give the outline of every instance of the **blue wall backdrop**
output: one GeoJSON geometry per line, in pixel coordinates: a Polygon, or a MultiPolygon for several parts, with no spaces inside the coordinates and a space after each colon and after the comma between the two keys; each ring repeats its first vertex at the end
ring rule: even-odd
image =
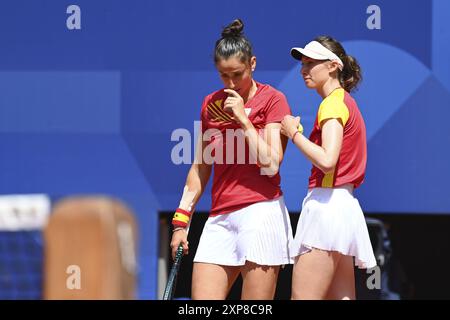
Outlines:
{"type": "MultiPolygon", "coordinates": [[[[450,213],[450,199],[447,183],[450,179],[450,128],[448,124],[450,111],[450,0],[376,0],[324,0],[319,4],[311,1],[271,0],[246,1],[116,0],[1,0],[0,27],[0,194],[47,193],[54,199],[73,194],[109,194],[125,201],[136,214],[140,229],[139,258],[139,298],[155,299],[157,289],[158,211],[172,211],[177,206],[189,165],[174,165],[171,160],[171,150],[179,142],[171,140],[171,133],[178,128],[186,128],[193,134],[203,96],[222,87],[212,61],[212,49],[223,27],[238,16],[244,21],[246,34],[253,44],[258,63],[255,78],[285,92],[294,113],[301,115],[307,132],[311,129],[319,99],[317,93],[306,90],[299,75],[299,64],[288,55],[291,47],[304,45],[317,35],[329,34],[343,42],[348,53],[357,57],[363,68],[364,80],[355,96],[365,117],[368,133],[368,167],[366,181],[357,194],[366,213],[450,213]],[[77,5],[81,11],[81,29],[69,30],[65,24],[71,13],[65,12],[70,5],[77,5]],[[380,8],[381,29],[370,30],[366,25],[368,7],[374,4],[380,8]]],[[[290,145],[281,170],[283,187],[289,211],[298,211],[306,190],[310,164],[290,145]]],[[[207,211],[210,204],[209,189],[196,210],[207,211]]]]}

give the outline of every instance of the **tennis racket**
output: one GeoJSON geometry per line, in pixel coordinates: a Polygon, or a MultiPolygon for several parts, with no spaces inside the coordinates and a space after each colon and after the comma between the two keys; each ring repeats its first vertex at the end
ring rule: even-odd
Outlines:
{"type": "Polygon", "coordinates": [[[177,250],[173,265],[172,266],[168,279],[165,289],[163,297],[163,300],[172,300],[175,291],[177,278],[182,259],[183,255],[183,249],[182,245],[180,245],[177,250]]]}
{"type": "MultiPolygon", "coordinates": [[[[179,271],[183,255],[183,248],[181,243],[176,252],[174,262],[172,266],[164,292],[163,296],[163,300],[172,300],[175,291],[178,273],[179,271]]],[[[192,207],[194,198],[195,198],[196,193],[194,190],[193,192],[189,191],[187,186],[185,186],[182,198],[180,202],[179,208],[190,211],[192,207]]],[[[188,233],[191,220],[190,220],[187,227],[186,232],[188,233]]],[[[191,216],[192,220],[193,213],[192,211],[191,216]]]]}

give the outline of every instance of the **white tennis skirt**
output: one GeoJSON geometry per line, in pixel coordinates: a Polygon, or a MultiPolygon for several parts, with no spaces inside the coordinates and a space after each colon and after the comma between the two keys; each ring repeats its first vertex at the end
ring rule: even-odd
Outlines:
{"type": "Polygon", "coordinates": [[[276,266],[293,263],[293,259],[289,257],[289,243],[292,239],[292,229],[288,212],[282,197],[272,200],[259,202],[233,212],[208,218],[203,230],[193,262],[199,262],[230,266],[238,266],[245,265],[246,261],[250,261],[260,265],[276,266]]]}
{"type": "Polygon", "coordinates": [[[376,266],[376,261],[370,239],[366,222],[361,208],[357,199],[353,197],[352,193],[353,189],[351,185],[346,185],[335,188],[316,188],[310,189],[302,204],[302,211],[298,223],[294,240],[290,245],[290,255],[294,257],[309,252],[313,248],[329,251],[337,251],[344,255],[355,256],[355,265],[361,268],[371,268],[376,266]]]}

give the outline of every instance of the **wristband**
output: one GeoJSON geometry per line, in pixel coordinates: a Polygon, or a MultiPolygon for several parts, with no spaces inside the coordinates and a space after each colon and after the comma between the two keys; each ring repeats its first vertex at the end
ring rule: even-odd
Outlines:
{"type": "Polygon", "coordinates": [[[172,224],[174,227],[175,228],[180,227],[185,228],[188,224],[190,219],[191,213],[188,211],[184,210],[180,208],[177,208],[174,215],[172,220],[172,224]]]}

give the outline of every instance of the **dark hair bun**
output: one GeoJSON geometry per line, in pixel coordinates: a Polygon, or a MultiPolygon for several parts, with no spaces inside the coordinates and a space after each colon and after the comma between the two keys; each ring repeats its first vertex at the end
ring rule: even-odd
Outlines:
{"type": "Polygon", "coordinates": [[[217,64],[219,60],[225,59],[225,60],[233,56],[237,56],[242,62],[248,63],[253,55],[251,43],[248,40],[243,33],[244,25],[241,19],[236,19],[224,28],[221,34],[221,38],[216,41],[214,52],[214,62],[217,64]]]}
{"type": "Polygon", "coordinates": [[[244,25],[241,19],[236,19],[226,27],[224,29],[222,32],[222,38],[235,37],[240,37],[242,34],[242,30],[243,32],[244,25]]]}

